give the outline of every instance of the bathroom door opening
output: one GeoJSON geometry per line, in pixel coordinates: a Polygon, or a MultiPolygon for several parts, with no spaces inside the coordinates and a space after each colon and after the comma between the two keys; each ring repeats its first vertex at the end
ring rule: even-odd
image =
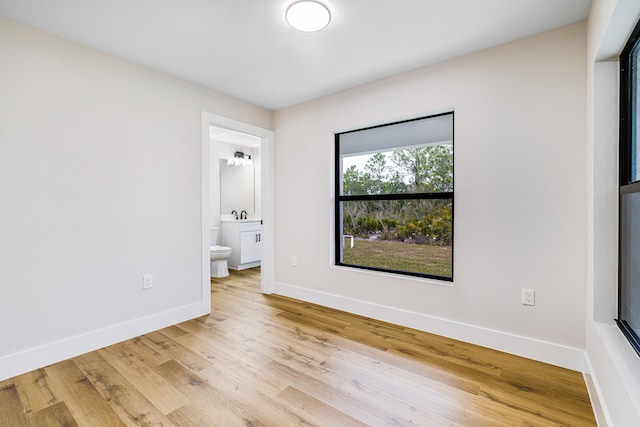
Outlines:
{"type": "MultiPolygon", "coordinates": [[[[203,261],[203,292],[210,293],[209,238],[209,230],[211,226],[220,226],[223,215],[228,215],[232,212],[222,212],[220,196],[221,188],[220,172],[221,156],[227,157],[235,151],[252,153],[252,162],[255,169],[254,206],[253,216],[262,220],[261,240],[262,251],[261,262],[261,292],[267,294],[271,292],[273,258],[272,253],[273,241],[272,198],[273,132],[269,130],[209,113],[202,112],[202,153],[203,261]]],[[[221,244],[219,238],[217,244],[221,244]]]]}

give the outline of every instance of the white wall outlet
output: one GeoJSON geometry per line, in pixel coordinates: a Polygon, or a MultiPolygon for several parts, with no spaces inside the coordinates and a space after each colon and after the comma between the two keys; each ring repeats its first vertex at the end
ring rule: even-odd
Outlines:
{"type": "Polygon", "coordinates": [[[534,306],[535,304],[535,290],[531,289],[527,289],[523,288],[522,291],[522,303],[523,305],[527,305],[534,306]]]}
{"type": "Polygon", "coordinates": [[[291,266],[293,267],[297,267],[297,258],[296,256],[292,256],[291,259],[291,266]]]}
{"type": "Polygon", "coordinates": [[[152,275],[144,275],[143,278],[143,289],[148,289],[152,288],[153,285],[152,280],[152,275]]]}

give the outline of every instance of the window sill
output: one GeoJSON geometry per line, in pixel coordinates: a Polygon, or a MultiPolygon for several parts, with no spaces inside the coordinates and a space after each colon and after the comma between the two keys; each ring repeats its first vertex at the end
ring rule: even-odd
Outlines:
{"type": "Polygon", "coordinates": [[[333,269],[347,271],[362,274],[390,278],[407,281],[424,283],[429,284],[451,287],[455,286],[453,281],[442,280],[417,276],[407,275],[403,274],[371,270],[343,265],[338,265],[332,264],[331,267],[333,269]]]}
{"type": "Polygon", "coordinates": [[[640,359],[626,339],[622,332],[617,325],[613,324],[596,323],[596,329],[598,332],[614,368],[617,372],[625,392],[638,414],[640,414],[640,359]]]}

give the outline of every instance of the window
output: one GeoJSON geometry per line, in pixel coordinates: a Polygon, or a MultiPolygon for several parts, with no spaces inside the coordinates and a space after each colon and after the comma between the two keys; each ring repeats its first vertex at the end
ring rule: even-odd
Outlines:
{"type": "Polygon", "coordinates": [[[635,350],[640,354],[640,187],[640,153],[638,149],[638,136],[640,113],[638,106],[640,83],[639,73],[640,69],[639,52],[640,24],[637,24],[620,57],[620,164],[619,173],[620,181],[619,204],[619,298],[617,323],[635,350]]]}
{"type": "Polygon", "coordinates": [[[453,112],[438,115],[335,134],[336,192],[335,264],[339,265],[453,281],[453,218],[454,208],[453,185],[453,112]]]}

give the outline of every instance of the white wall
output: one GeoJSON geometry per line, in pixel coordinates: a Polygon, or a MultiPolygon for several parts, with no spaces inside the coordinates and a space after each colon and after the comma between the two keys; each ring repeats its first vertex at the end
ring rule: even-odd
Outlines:
{"type": "Polygon", "coordinates": [[[586,352],[588,364],[593,378],[592,394],[597,394],[601,405],[596,407],[600,425],[619,426],[640,425],[640,360],[614,323],[614,319],[617,315],[617,286],[618,168],[618,138],[619,66],[617,58],[640,14],[640,3],[634,0],[595,0],[592,4],[588,24],[587,67],[587,137],[587,177],[588,211],[587,246],[588,250],[587,281],[588,291],[586,329],[586,352]]]}
{"type": "Polygon", "coordinates": [[[586,272],[586,243],[585,54],[585,24],[578,24],[360,87],[308,103],[274,112],[274,124],[278,140],[275,153],[275,230],[275,292],[306,299],[577,369],[582,369],[585,340],[586,272]],[[453,286],[427,280],[332,267],[333,199],[333,133],[448,111],[455,111],[455,265],[453,286]],[[536,307],[521,306],[521,288],[536,289],[536,307]],[[290,267],[291,256],[297,256],[298,267],[290,267]]]}
{"type": "Polygon", "coordinates": [[[202,262],[201,111],[207,111],[265,128],[271,128],[271,112],[200,87],[50,35],[0,17],[0,187],[0,379],[210,311],[202,262]],[[153,274],[153,289],[142,291],[142,275],[153,274]]]}

